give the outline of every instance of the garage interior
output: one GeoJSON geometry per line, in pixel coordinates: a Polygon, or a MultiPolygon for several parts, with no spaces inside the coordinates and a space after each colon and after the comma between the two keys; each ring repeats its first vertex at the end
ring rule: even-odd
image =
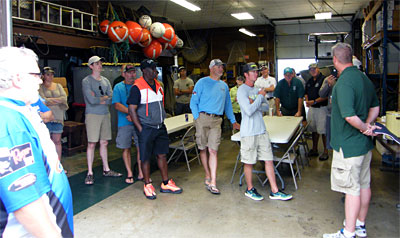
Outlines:
{"type": "MultiPolygon", "coordinates": [[[[212,59],[220,59],[226,64],[225,77],[230,88],[234,86],[236,77],[243,74],[242,66],[249,62],[268,65],[270,74],[278,80],[283,79],[284,63],[293,65],[300,76],[305,79],[310,77],[307,66],[294,66],[302,62],[316,62],[325,76],[329,75],[333,66],[331,48],[336,42],[346,42],[353,46],[354,54],[362,63],[362,69],[375,85],[380,104],[380,118],[392,114],[399,115],[400,105],[399,69],[400,23],[400,1],[394,0],[189,0],[201,10],[191,11],[170,0],[124,1],[84,0],[80,1],[36,0],[0,0],[1,23],[0,46],[14,46],[31,48],[39,57],[39,67],[50,66],[55,70],[55,77],[65,78],[69,109],[65,115],[66,121],[63,137],[63,166],[67,169],[74,202],[74,228],[76,237],[251,237],[321,237],[323,233],[335,231],[342,227],[344,216],[343,195],[330,190],[330,174],[332,150],[328,161],[320,161],[316,158],[302,158],[301,180],[297,180],[298,190],[294,186],[289,168],[281,165],[280,172],[286,184],[285,192],[293,194],[294,199],[287,202],[268,200],[257,202],[247,199],[243,194],[246,186],[239,186],[239,174],[234,175],[231,183],[232,173],[240,147],[231,140],[232,131],[229,121],[225,121],[220,148],[217,181],[222,194],[218,196],[210,194],[204,187],[204,169],[196,160],[191,163],[191,172],[187,170],[183,156],[178,162],[169,164],[169,173],[184,191],[180,196],[160,194],[154,202],[143,197],[143,183],[137,180],[132,186],[125,183],[123,178],[101,178],[101,160],[96,148],[94,168],[96,184],[87,187],[83,182],[87,172],[84,102],[81,87],[81,80],[91,72],[87,66],[88,59],[95,54],[105,59],[103,76],[107,77],[112,85],[120,73],[121,65],[127,63],[137,66],[146,57],[141,46],[125,40],[117,44],[99,30],[103,21],[139,22],[140,16],[149,15],[153,22],[169,23],[183,44],[162,51],[156,60],[159,80],[164,84],[166,94],[165,108],[168,114],[174,115],[175,98],[172,87],[178,76],[178,66],[185,66],[189,76],[196,82],[202,77],[209,75],[208,65],[212,59]],[[248,20],[238,20],[230,14],[248,12],[253,18],[248,20]],[[331,19],[316,20],[315,13],[331,12],[331,19]],[[250,36],[238,31],[244,28],[254,35],[250,36]]],[[[399,146],[387,139],[374,140],[375,144],[371,166],[371,181],[372,196],[367,222],[369,237],[400,237],[399,146]]],[[[126,173],[121,156],[122,150],[116,148],[117,118],[115,107],[110,106],[113,138],[109,145],[109,159],[111,167],[121,173],[126,173]]],[[[261,194],[267,196],[270,190],[269,185],[261,186],[254,174],[254,185],[261,194]]],[[[161,177],[153,163],[152,179],[157,187],[161,182],[161,177]]],[[[400,132],[400,120],[397,119],[394,129],[400,132]]],[[[132,148],[132,160],[136,162],[136,150],[132,148]]],[[[177,133],[170,136],[171,141],[182,134],[177,133]]],[[[312,142],[308,137],[307,141],[310,147],[312,142]]]]}

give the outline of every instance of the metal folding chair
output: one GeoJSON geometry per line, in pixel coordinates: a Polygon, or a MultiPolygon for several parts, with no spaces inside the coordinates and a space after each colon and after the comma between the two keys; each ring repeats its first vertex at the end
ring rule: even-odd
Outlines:
{"type": "MultiPolygon", "coordinates": [[[[302,135],[302,128],[297,134],[295,138],[285,152],[282,157],[279,157],[274,155],[274,161],[278,163],[275,165],[275,169],[277,169],[281,163],[285,163],[289,164],[291,171],[296,190],[298,189],[297,183],[296,181],[296,177],[297,175],[301,181],[301,176],[300,169],[298,165],[297,158],[296,147],[298,144],[298,142],[302,135]],[[293,168],[294,163],[296,166],[296,173],[294,170],[294,166],[293,168]]],[[[264,183],[262,184],[265,185],[269,179],[265,179],[264,183]]]]}
{"type": "Polygon", "coordinates": [[[197,145],[195,139],[195,127],[191,126],[186,132],[180,140],[174,142],[169,145],[169,148],[174,149],[174,151],[167,161],[168,164],[174,157],[174,156],[179,149],[181,151],[180,152],[178,156],[176,156],[176,161],[178,160],[180,156],[184,153],[189,173],[191,171],[189,163],[191,162],[197,158],[200,165],[200,159],[198,150],[197,145]],[[192,158],[189,160],[188,156],[188,152],[191,150],[195,150],[196,156],[197,157],[192,158]]]}

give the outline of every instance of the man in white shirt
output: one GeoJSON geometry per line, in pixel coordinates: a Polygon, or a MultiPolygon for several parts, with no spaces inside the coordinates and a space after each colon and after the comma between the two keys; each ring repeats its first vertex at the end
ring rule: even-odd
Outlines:
{"type": "Polygon", "coordinates": [[[273,93],[277,84],[276,78],[269,76],[269,68],[265,65],[261,65],[261,72],[262,76],[258,77],[254,85],[257,88],[264,88],[264,89],[267,93],[266,92],[265,98],[269,104],[269,108],[272,109],[272,114],[275,114],[276,110],[275,102],[274,98],[273,93]]]}

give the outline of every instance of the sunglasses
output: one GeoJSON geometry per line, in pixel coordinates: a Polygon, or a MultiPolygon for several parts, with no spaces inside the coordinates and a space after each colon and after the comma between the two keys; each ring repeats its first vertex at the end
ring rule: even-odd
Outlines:
{"type": "Polygon", "coordinates": [[[104,95],[104,92],[100,84],[99,88],[101,95],[104,95]]]}

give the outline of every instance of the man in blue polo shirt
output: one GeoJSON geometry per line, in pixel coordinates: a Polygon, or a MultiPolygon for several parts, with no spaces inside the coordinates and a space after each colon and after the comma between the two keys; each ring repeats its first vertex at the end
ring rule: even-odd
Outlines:
{"type": "Polygon", "coordinates": [[[29,105],[38,100],[38,90],[41,83],[40,72],[37,62],[37,55],[29,49],[12,47],[0,48],[0,113],[3,117],[0,123],[0,237],[73,237],[73,217],[72,196],[68,181],[58,157],[55,146],[51,139],[47,128],[34,108],[29,105]]]}
{"type": "Polygon", "coordinates": [[[200,155],[203,166],[205,170],[205,184],[207,189],[213,194],[220,194],[220,190],[216,187],[217,153],[221,137],[221,124],[223,119],[222,116],[224,112],[233,125],[233,129],[240,129],[240,125],[236,121],[233,112],[228,85],[219,79],[223,75],[224,67],[223,62],[219,59],[213,59],[210,63],[209,67],[211,76],[202,78],[196,83],[190,103],[190,107],[195,121],[196,131],[196,142],[200,151],[200,155]],[[208,147],[209,157],[207,154],[207,149],[208,147]]]}

